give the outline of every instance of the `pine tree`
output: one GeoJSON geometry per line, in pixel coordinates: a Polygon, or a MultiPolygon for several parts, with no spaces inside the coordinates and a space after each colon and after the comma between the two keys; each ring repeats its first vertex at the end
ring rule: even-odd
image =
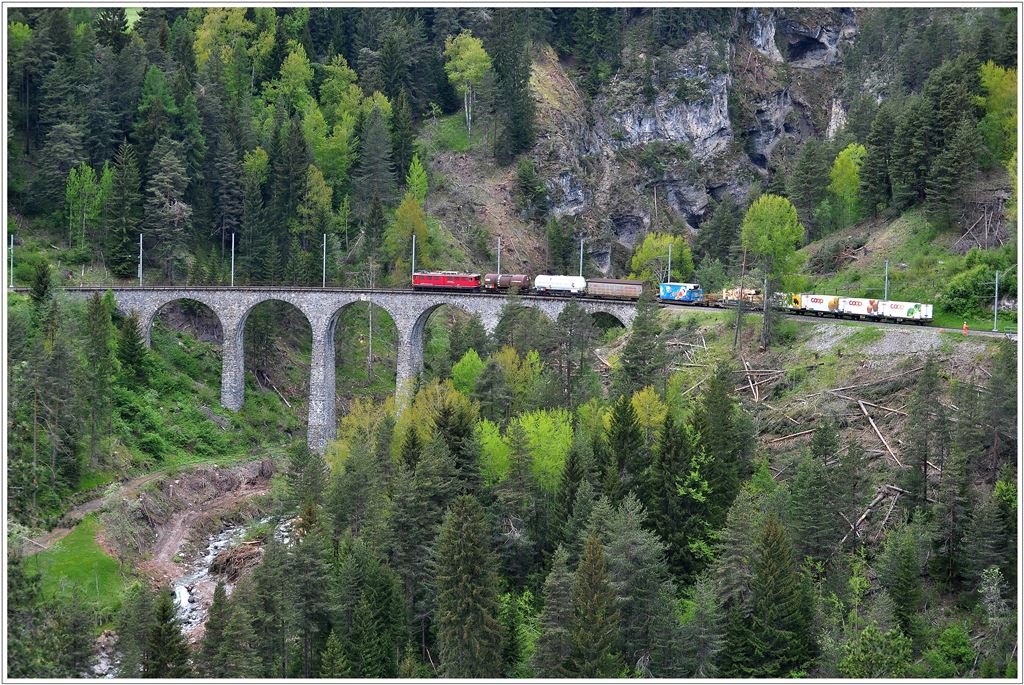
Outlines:
{"type": "MultiPolygon", "coordinates": [[[[330,554],[328,539],[322,528],[315,521],[294,548],[290,566],[290,599],[296,615],[296,624],[301,640],[301,674],[308,679],[314,672],[314,661],[319,652],[314,652],[314,641],[324,624],[328,607],[328,587],[323,581],[327,574],[330,554]]],[[[308,512],[304,517],[303,523],[308,525],[308,512]]]]}
{"type": "Polygon", "coordinates": [[[446,677],[501,677],[501,632],[497,617],[498,612],[496,590],[498,583],[493,554],[490,550],[488,529],[483,508],[474,497],[466,495],[455,500],[445,517],[436,541],[433,555],[437,565],[436,584],[436,617],[441,666],[446,677]]]}
{"type": "Polygon", "coordinates": [[[806,141],[797,156],[789,180],[788,197],[799,211],[801,219],[807,224],[812,217],[813,211],[825,197],[832,157],[826,143],[813,137],[806,141]]]}
{"type": "Polygon", "coordinates": [[[351,678],[352,674],[345,649],[336,631],[332,630],[327,639],[324,650],[321,655],[321,663],[320,678],[351,678]]]}
{"type": "Polygon", "coordinates": [[[892,184],[890,176],[890,168],[892,164],[892,151],[896,126],[896,117],[893,108],[886,103],[879,107],[871,126],[865,145],[867,153],[860,170],[860,190],[862,204],[872,215],[876,215],[890,204],[892,197],[892,184]]]}
{"type": "Polygon", "coordinates": [[[116,359],[110,305],[95,292],[88,301],[87,308],[88,343],[85,348],[85,366],[87,385],[86,389],[89,411],[89,455],[95,464],[98,455],[98,445],[102,435],[112,433],[112,410],[110,394],[116,370],[116,359]]]}
{"type": "Polygon", "coordinates": [[[162,138],[153,149],[151,163],[155,168],[146,189],[145,215],[147,232],[157,242],[157,251],[163,266],[163,276],[173,283],[177,277],[184,274],[184,267],[188,258],[187,241],[192,225],[192,207],[184,202],[184,193],[188,184],[180,154],[180,144],[167,138],[162,138]]]}
{"type": "MultiPolygon", "coordinates": [[[[976,584],[980,581],[984,570],[993,566],[999,568],[1004,574],[1012,578],[1012,570],[1009,563],[1012,557],[1012,546],[1015,542],[1011,535],[1007,535],[1008,526],[1000,509],[998,498],[990,494],[982,500],[973,513],[967,531],[965,550],[965,557],[967,561],[967,578],[976,584]]],[[[1011,524],[1008,530],[1014,530],[1011,524]]]]}
{"type": "Polygon", "coordinates": [[[887,531],[883,549],[877,568],[880,581],[891,597],[894,605],[894,613],[904,633],[911,636],[915,634],[915,624],[922,594],[922,584],[920,576],[923,564],[918,527],[904,523],[887,531]]]}
{"type": "Polygon", "coordinates": [[[928,150],[926,121],[928,116],[927,105],[922,98],[911,98],[897,119],[893,137],[893,146],[891,151],[889,173],[892,186],[893,205],[899,209],[904,209],[924,198],[928,166],[928,150]]]}
{"type": "Polygon", "coordinates": [[[967,458],[964,452],[954,449],[943,466],[937,499],[936,514],[936,536],[934,542],[936,549],[936,563],[947,586],[952,589],[958,585],[963,571],[964,562],[963,549],[970,515],[970,496],[967,469],[967,458]]]}
{"type": "Polygon", "coordinates": [[[605,475],[606,495],[615,502],[632,489],[639,489],[642,482],[646,451],[636,412],[627,394],[622,394],[613,407],[608,434],[608,459],[605,475]]]}
{"type": "Polygon", "coordinates": [[[631,494],[623,500],[611,521],[606,546],[610,584],[616,596],[616,607],[620,614],[620,630],[626,664],[647,677],[664,677],[678,675],[674,650],[677,622],[674,606],[675,588],[668,566],[664,558],[664,544],[655,534],[644,528],[646,513],[637,498],[631,494]]]}
{"type": "Polygon", "coordinates": [[[140,231],[142,212],[141,181],[134,147],[125,143],[120,146],[114,160],[114,174],[112,192],[106,213],[108,223],[106,230],[109,242],[108,254],[108,264],[113,274],[121,278],[128,278],[136,273],[137,263],[137,236],[140,231]]]}
{"type": "Polygon", "coordinates": [[[165,591],[160,594],[155,606],[154,623],[148,638],[148,647],[142,662],[142,677],[147,678],[163,678],[176,679],[187,678],[192,674],[189,665],[190,651],[177,622],[174,605],[170,593],[165,591]]]}
{"type": "Polygon", "coordinates": [[[378,199],[383,204],[389,203],[393,200],[395,183],[391,139],[385,114],[375,105],[364,117],[360,138],[359,166],[354,177],[353,210],[356,216],[364,220],[369,219],[374,199],[378,199]]]}
{"type": "Polygon", "coordinates": [[[805,456],[799,462],[795,476],[790,487],[790,496],[788,506],[788,519],[790,523],[798,558],[810,557],[821,562],[829,556],[831,546],[835,541],[835,516],[830,510],[828,474],[823,461],[819,461],[815,456],[805,456]]]}
{"type": "Polygon", "coordinates": [[[573,613],[569,629],[569,669],[571,677],[590,678],[612,678],[618,676],[624,665],[619,651],[620,639],[620,615],[615,606],[615,596],[608,578],[605,555],[600,538],[595,534],[588,538],[574,578],[570,594],[573,613]]]}
{"type": "Polygon", "coordinates": [[[223,630],[222,642],[218,655],[218,660],[223,673],[222,677],[233,678],[257,678],[260,673],[259,654],[257,650],[257,638],[252,626],[252,621],[248,611],[243,606],[237,606],[232,609],[230,618],[223,630]]]}
{"type": "Polygon", "coordinates": [[[931,219],[940,227],[947,228],[953,225],[953,209],[957,207],[961,192],[965,186],[973,180],[978,168],[978,159],[982,146],[976,125],[970,118],[965,118],[956,129],[951,142],[933,162],[928,176],[926,188],[926,208],[931,219]]]}
{"type": "Polygon", "coordinates": [[[128,41],[127,29],[128,29],[125,7],[103,8],[98,11],[94,19],[96,36],[98,42],[111,48],[116,52],[120,51],[128,41]]]}
{"type": "Polygon", "coordinates": [[[716,678],[719,673],[718,660],[724,646],[725,629],[723,612],[714,582],[708,574],[699,577],[690,589],[689,608],[679,633],[678,642],[681,653],[680,657],[683,676],[699,678],[716,678]]]}
{"type": "Polygon", "coordinates": [[[224,582],[217,582],[205,625],[202,646],[197,659],[197,670],[199,675],[212,678],[237,677],[236,675],[227,671],[221,656],[221,651],[225,643],[225,629],[232,616],[232,611],[228,603],[224,582]]]}
{"type": "Polygon", "coordinates": [[[378,194],[374,193],[370,202],[369,210],[362,224],[362,250],[365,255],[371,257],[375,255],[380,251],[387,222],[382,199],[378,194]]]}
{"type": "Polygon", "coordinates": [[[730,507],[739,490],[740,481],[749,471],[749,455],[751,451],[751,426],[744,422],[733,395],[731,371],[724,365],[719,365],[705,384],[692,417],[693,428],[700,436],[700,444],[706,455],[705,479],[712,485],[712,495],[708,507],[708,523],[711,529],[718,529],[723,525],[730,507]]]}
{"type": "Polygon", "coordinates": [[[412,115],[405,90],[401,90],[394,102],[393,113],[391,124],[392,157],[395,169],[402,170],[409,169],[413,157],[414,145],[414,135],[412,115]]]}
{"type": "Polygon", "coordinates": [[[154,617],[153,593],[144,583],[138,582],[126,590],[117,620],[116,629],[118,638],[117,646],[121,656],[120,673],[129,678],[134,678],[140,676],[149,648],[149,637],[154,627],[154,617]]]}
{"type": "Polygon", "coordinates": [[[1017,454],[1018,439],[1015,420],[1018,409],[1016,392],[1017,380],[1017,347],[1009,341],[1002,341],[998,346],[984,396],[986,411],[985,427],[988,433],[987,439],[984,443],[987,447],[987,475],[990,479],[995,477],[1004,462],[1010,462],[1017,454]]]}
{"type": "Polygon", "coordinates": [[[780,678],[805,669],[815,655],[815,642],[813,632],[813,617],[808,594],[794,558],[791,544],[785,530],[777,517],[771,516],[765,523],[761,533],[751,581],[751,610],[749,628],[744,649],[748,662],[741,670],[742,676],[780,678]]]}
{"type": "Polygon", "coordinates": [[[551,569],[545,580],[543,589],[544,607],[540,617],[540,633],[530,664],[539,678],[567,678],[570,674],[567,664],[570,652],[570,638],[569,629],[573,616],[573,609],[570,596],[573,580],[573,576],[568,567],[568,552],[560,545],[553,554],[551,569]]]}
{"type": "Polygon", "coordinates": [[[295,216],[295,211],[304,188],[310,160],[309,153],[299,118],[296,116],[281,123],[276,141],[275,150],[268,151],[271,162],[272,196],[274,221],[280,226],[287,226],[295,216]]]}
{"type": "Polygon", "coordinates": [[[148,376],[148,352],[142,335],[141,326],[137,313],[133,310],[121,323],[117,345],[117,358],[120,363],[123,378],[136,385],[144,385],[148,376]]]}
{"type": "MultiPolygon", "coordinates": [[[[726,263],[730,260],[733,250],[737,243],[742,219],[739,208],[731,196],[727,196],[715,205],[708,220],[702,223],[694,243],[694,253],[697,258],[702,259],[708,257],[726,263]]],[[[707,283],[704,290],[708,290],[707,283]]]]}
{"type": "Polygon", "coordinates": [[[647,289],[638,302],[636,315],[626,344],[623,349],[619,365],[614,376],[614,387],[617,394],[630,396],[648,385],[660,389],[665,358],[664,343],[661,337],[661,327],[657,317],[659,311],[647,289]]]}
{"type": "Polygon", "coordinates": [[[36,193],[33,203],[39,211],[46,212],[56,210],[63,214],[64,210],[64,193],[66,180],[71,169],[87,161],[83,145],[83,131],[78,125],[71,123],[60,123],[53,127],[46,136],[44,145],[39,154],[41,162],[35,183],[36,193]]]}
{"type": "Polygon", "coordinates": [[[493,57],[493,66],[496,78],[496,110],[502,126],[495,145],[495,156],[501,163],[507,163],[532,145],[534,138],[534,128],[535,108],[529,85],[530,71],[530,61],[527,46],[528,39],[525,13],[509,8],[500,8],[493,13],[492,24],[492,45],[490,51],[493,57]]]}

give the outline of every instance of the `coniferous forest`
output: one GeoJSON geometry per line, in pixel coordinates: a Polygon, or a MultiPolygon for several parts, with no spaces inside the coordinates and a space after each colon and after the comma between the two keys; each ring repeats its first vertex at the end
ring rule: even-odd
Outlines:
{"type": "Polygon", "coordinates": [[[911,8],[144,7],[7,7],[5,317],[8,678],[764,678],[1018,678],[1018,49],[1017,8],[911,8]],[[632,279],[645,283],[631,326],[572,301],[551,319],[513,290],[495,327],[450,303],[426,318],[422,368],[408,389],[395,387],[401,347],[391,315],[371,303],[341,309],[334,329],[337,428],[323,454],[306,447],[313,330],[300,310],[280,300],[257,304],[243,322],[245,402],[238,412],[221,407],[222,323],[208,306],[186,299],[162,307],[151,324],[117,307],[112,291],[81,297],[72,287],[191,286],[409,289],[411,270],[485,273],[500,272],[632,279]],[[769,309],[658,306],[659,282],[700,282],[704,292],[819,293],[933,303],[931,327],[788,316],[769,309]]]}

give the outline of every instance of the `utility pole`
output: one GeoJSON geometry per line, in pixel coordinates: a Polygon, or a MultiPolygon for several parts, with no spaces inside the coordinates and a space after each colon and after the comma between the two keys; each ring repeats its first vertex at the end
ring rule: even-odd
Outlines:
{"type": "Polygon", "coordinates": [[[745,275],[746,257],[746,247],[744,247],[741,268],[740,282],[738,288],[736,323],[734,334],[734,350],[738,349],[740,334],[740,330],[742,325],[743,305],[743,288],[745,275]]]}
{"type": "MultiPolygon", "coordinates": [[[[416,236],[414,232],[412,235],[412,255],[411,280],[416,271],[416,236]]],[[[372,278],[372,271],[371,273],[371,280],[372,278]]],[[[372,283],[371,288],[372,290],[372,283]]]]}
{"type": "Polygon", "coordinates": [[[500,234],[498,237],[497,260],[497,274],[500,279],[501,273],[501,254],[502,242],[500,234]]]}
{"type": "Polygon", "coordinates": [[[886,259],[885,264],[885,280],[884,293],[883,300],[888,300],[889,280],[889,259],[886,259]]]}
{"type": "Polygon", "coordinates": [[[668,264],[666,278],[666,282],[671,282],[672,260],[672,252],[673,244],[674,243],[670,242],[668,252],[668,264]]]}
{"type": "Polygon", "coordinates": [[[10,261],[9,272],[9,287],[13,288],[13,258],[14,236],[13,232],[10,237],[9,256],[10,261]]]}
{"type": "Polygon", "coordinates": [[[231,251],[230,282],[230,286],[234,287],[235,256],[235,234],[236,233],[232,232],[231,237],[231,251]]]}
{"type": "Polygon", "coordinates": [[[579,261],[579,276],[582,277],[583,267],[583,256],[584,240],[581,236],[580,246],[579,261]]]}
{"type": "Polygon", "coordinates": [[[323,236],[323,246],[322,287],[326,287],[326,251],[327,237],[326,232],[323,236]]]}
{"type": "Polygon", "coordinates": [[[139,286],[141,287],[143,284],[143,237],[140,232],[139,239],[139,253],[138,270],[139,286]]]}

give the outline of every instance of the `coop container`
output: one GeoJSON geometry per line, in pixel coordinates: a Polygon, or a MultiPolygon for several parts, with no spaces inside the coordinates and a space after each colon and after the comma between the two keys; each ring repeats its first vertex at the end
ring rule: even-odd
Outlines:
{"type": "Polygon", "coordinates": [[[806,293],[801,293],[799,296],[799,308],[807,311],[827,313],[839,313],[839,297],[831,295],[826,295],[806,293]]]}
{"type": "Polygon", "coordinates": [[[845,315],[854,316],[877,317],[881,317],[882,300],[865,298],[845,298],[840,298],[840,312],[845,315]]]}
{"type": "Polygon", "coordinates": [[[911,320],[918,321],[931,321],[933,317],[933,305],[929,304],[894,301],[883,301],[882,306],[883,318],[911,320]]]}

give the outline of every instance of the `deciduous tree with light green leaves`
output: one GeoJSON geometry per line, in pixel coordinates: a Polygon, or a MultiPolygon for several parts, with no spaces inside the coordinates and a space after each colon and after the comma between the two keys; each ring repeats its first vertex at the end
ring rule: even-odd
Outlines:
{"type": "Polygon", "coordinates": [[[684,236],[653,232],[647,234],[642,243],[637,246],[630,263],[630,277],[656,283],[665,281],[680,282],[692,277],[694,269],[692,252],[689,244],[684,236]],[[668,270],[669,250],[670,244],[672,249],[671,262],[671,274],[668,270]]]}
{"type": "Polygon", "coordinates": [[[860,169],[866,154],[865,146],[858,144],[850,144],[837,155],[830,172],[831,181],[828,188],[836,229],[841,229],[860,220],[861,216],[860,189],[860,169]]]}
{"type": "MultiPolygon", "coordinates": [[[[804,228],[798,219],[796,210],[788,199],[766,193],[753,202],[746,212],[741,231],[742,245],[760,264],[768,277],[768,286],[765,293],[761,345],[767,349],[771,334],[771,318],[768,305],[770,298],[766,295],[773,291],[775,286],[796,268],[796,249],[804,233],[804,228]]],[[[858,186],[854,184],[853,192],[858,192],[858,186]]]]}
{"type": "Polygon", "coordinates": [[[483,82],[486,75],[492,68],[491,58],[483,47],[482,41],[474,36],[467,30],[456,36],[449,36],[445,41],[445,71],[451,83],[463,97],[464,110],[468,136],[472,135],[472,119],[477,89],[483,82]]]}

